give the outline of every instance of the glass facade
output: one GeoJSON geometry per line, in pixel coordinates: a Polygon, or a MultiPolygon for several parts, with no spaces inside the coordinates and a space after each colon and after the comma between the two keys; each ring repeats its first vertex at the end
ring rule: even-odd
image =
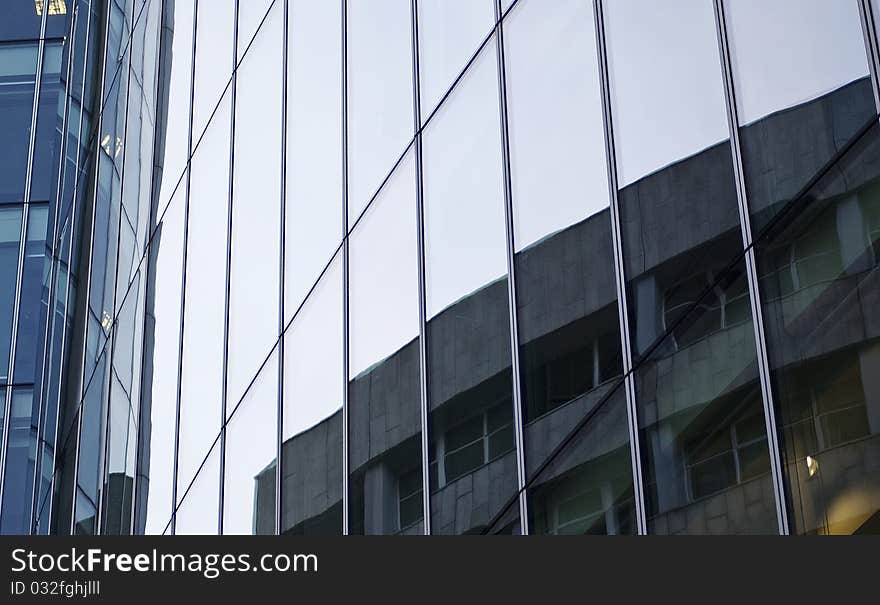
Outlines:
{"type": "Polygon", "coordinates": [[[0,27],[0,152],[0,342],[0,531],[6,533],[147,534],[880,534],[880,331],[880,81],[879,6],[871,0],[553,0],[66,0],[19,4],[0,27]]]}

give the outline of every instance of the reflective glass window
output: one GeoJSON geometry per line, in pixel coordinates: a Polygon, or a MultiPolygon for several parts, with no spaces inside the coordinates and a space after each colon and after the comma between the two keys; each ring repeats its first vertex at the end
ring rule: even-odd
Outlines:
{"type": "Polygon", "coordinates": [[[429,425],[429,443],[432,533],[445,534],[483,531],[517,490],[515,450],[502,431],[493,441],[488,422],[491,411],[493,427],[501,429],[512,422],[513,412],[506,250],[496,46],[492,40],[426,128],[423,140],[426,270],[429,425]]]}
{"type": "Polygon", "coordinates": [[[263,535],[275,533],[275,507],[278,425],[278,354],[274,352],[231,417],[226,427],[225,446],[223,521],[223,534],[263,535]]]}
{"type": "Polygon", "coordinates": [[[284,346],[284,391],[281,472],[281,533],[315,535],[341,534],[343,521],[342,499],[343,481],[343,437],[342,408],[345,379],[343,372],[343,286],[342,255],[338,254],[287,329],[284,346]]]}
{"type": "Polygon", "coordinates": [[[605,12],[615,144],[619,181],[618,199],[636,394],[648,530],[653,533],[774,533],[778,531],[766,436],[752,432],[746,440],[740,428],[762,417],[762,403],[742,250],[742,240],[713,3],[708,0],[689,0],[672,4],[649,4],[626,1],[609,3],[605,12]],[[651,102],[646,104],[644,90],[651,90],[651,102]]]}
{"type": "Polygon", "coordinates": [[[192,62],[193,58],[192,45],[194,10],[194,0],[181,0],[175,2],[163,21],[163,27],[170,28],[170,33],[165,33],[165,41],[170,40],[170,53],[173,58],[166,76],[167,82],[163,87],[163,94],[167,95],[167,102],[160,107],[164,114],[160,114],[159,123],[165,122],[165,137],[160,146],[161,172],[156,175],[162,177],[156,214],[161,217],[176,188],[187,161],[187,145],[189,130],[189,122],[192,62]]]}
{"type": "Polygon", "coordinates": [[[350,237],[349,254],[349,391],[350,533],[374,534],[422,533],[421,462],[421,419],[418,334],[419,328],[415,160],[411,151],[380,192],[350,237]]]}
{"type": "MultiPolygon", "coordinates": [[[[193,112],[193,122],[192,126],[194,141],[198,141],[230,80],[234,60],[233,49],[235,18],[235,0],[213,0],[209,2],[200,2],[198,6],[196,42],[193,112]]],[[[244,2],[242,6],[249,6],[252,2],[244,2]]],[[[215,121],[220,116],[214,116],[215,121]]]]}
{"type": "Polygon", "coordinates": [[[549,5],[531,0],[524,0],[507,16],[504,27],[514,225],[521,374],[527,474],[534,481],[529,493],[531,533],[633,532],[633,502],[627,426],[623,399],[605,402],[610,390],[619,384],[622,371],[601,101],[593,10],[589,3],[566,0],[549,5]],[[551,469],[534,478],[535,471],[584,417],[592,418],[581,432],[594,434],[600,422],[603,430],[614,432],[613,448],[591,450],[590,438],[578,437],[551,469]],[[614,414],[597,412],[602,406],[615,407],[614,414]]]}
{"type": "Polygon", "coordinates": [[[191,484],[183,486],[178,493],[179,503],[176,512],[175,535],[216,535],[219,529],[220,507],[219,497],[220,475],[220,445],[218,440],[207,454],[201,467],[191,484]]]}
{"type": "Polygon", "coordinates": [[[37,62],[38,43],[22,43],[20,44],[0,44],[0,129],[4,134],[0,143],[0,157],[5,158],[0,167],[0,202],[19,202],[23,200],[27,168],[37,62]]]}
{"type": "Polygon", "coordinates": [[[731,51],[747,191],[752,217],[752,231],[756,236],[780,208],[795,195],[876,112],[857,2],[837,2],[833,0],[738,0],[725,3],[725,14],[731,51]]]}
{"type": "Polygon", "coordinates": [[[419,56],[422,121],[426,120],[492,29],[494,25],[494,0],[423,0],[418,3],[419,15],[419,56]]]}
{"type": "Polygon", "coordinates": [[[285,323],[290,319],[341,242],[343,229],[342,214],[342,144],[341,3],[322,0],[300,0],[290,4],[288,32],[287,185],[285,236],[285,323]]]}
{"type": "Polygon", "coordinates": [[[0,378],[4,384],[8,381],[8,369],[13,320],[20,240],[22,225],[22,211],[20,207],[0,208],[0,284],[0,331],[0,378]]]}
{"type": "Polygon", "coordinates": [[[151,245],[150,287],[148,298],[145,355],[152,361],[145,369],[144,380],[149,382],[150,388],[145,394],[142,406],[139,447],[146,464],[143,474],[139,476],[138,495],[145,510],[144,531],[148,534],[162,534],[170,522],[173,502],[173,470],[177,445],[175,441],[181,310],[181,272],[183,252],[183,207],[184,188],[180,188],[173,199],[166,217],[158,226],[151,245]]]}
{"type": "Polygon", "coordinates": [[[282,6],[276,2],[238,71],[234,147],[232,240],[232,257],[230,273],[227,414],[238,401],[279,336],[279,279],[281,188],[281,160],[282,6]]]}
{"type": "Polygon", "coordinates": [[[357,218],[411,140],[414,132],[413,123],[411,27],[411,8],[408,0],[353,0],[348,3],[347,13],[348,105],[348,201],[349,226],[357,218]]]}
{"type": "Polygon", "coordinates": [[[757,257],[766,337],[789,510],[789,523],[792,534],[880,534],[880,484],[875,466],[880,452],[880,395],[877,391],[880,362],[877,340],[880,283],[878,279],[878,219],[880,209],[880,131],[875,122],[804,195],[785,204],[777,211],[778,222],[757,244],[757,257]]]}
{"type": "Polygon", "coordinates": [[[226,291],[226,263],[229,187],[230,102],[227,94],[221,102],[217,115],[206,131],[203,142],[194,155],[191,166],[188,230],[186,245],[186,288],[184,304],[183,343],[180,394],[180,442],[178,450],[178,489],[191,480],[210,446],[219,433],[223,418],[222,400],[223,386],[225,299],[226,291]]]}

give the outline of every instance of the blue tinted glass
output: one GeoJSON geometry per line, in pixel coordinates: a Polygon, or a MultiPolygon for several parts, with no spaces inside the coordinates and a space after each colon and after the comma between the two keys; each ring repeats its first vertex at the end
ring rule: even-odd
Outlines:
{"type": "Polygon", "coordinates": [[[31,193],[29,201],[46,201],[57,181],[58,150],[60,146],[62,122],[64,107],[63,99],[59,94],[61,89],[60,74],[62,55],[62,46],[58,43],[51,44],[47,43],[44,53],[43,69],[38,106],[31,193]]]}
{"type": "Polygon", "coordinates": [[[48,205],[30,206],[28,214],[27,237],[23,267],[17,338],[15,364],[13,379],[16,384],[34,383],[35,355],[42,354],[43,348],[38,332],[43,307],[41,301],[46,284],[43,283],[48,205]]]}
{"type": "Polygon", "coordinates": [[[33,408],[33,387],[13,390],[10,409],[9,434],[7,442],[7,451],[2,512],[0,519],[0,531],[4,534],[15,534],[28,533],[31,513],[36,435],[35,415],[33,408]]]}
{"type": "Polygon", "coordinates": [[[0,208],[0,381],[6,383],[14,304],[14,298],[21,226],[21,208],[17,207],[0,208]]]}
{"type": "Polygon", "coordinates": [[[37,43],[25,44],[0,45],[0,132],[4,133],[0,141],[0,186],[0,202],[21,201],[23,197],[26,172],[37,59],[37,43]]]}
{"type": "Polygon", "coordinates": [[[37,7],[33,0],[5,0],[3,10],[3,18],[0,22],[0,40],[17,40],[38,38],[40,33],[42,7],[37,7]]]}

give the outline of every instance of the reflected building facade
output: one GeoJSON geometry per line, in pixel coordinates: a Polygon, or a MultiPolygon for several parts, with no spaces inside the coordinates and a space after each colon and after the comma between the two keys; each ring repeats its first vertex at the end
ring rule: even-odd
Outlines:
{"type": "MultiPolygon", "coordinates": [[[[89,275],[71,299],[69,349],[59,357],[60,420],[44,470],[47,511],[31,512],[37,530],[94,534],[844,534],[880,532],[880,301],[880,147],[877,4],[870,0],[685,0],[669,4],[634,0],[339,0],[147,0],[125,7],[93,0],[90,15],[109,24],[104,52],[128,74],[123,83],[104,62],[96,160],[76,159],[91,176],[74,266],[89,275]]],[[[17,378],[7,387],[7,418],[21,395],[17,378]]]]}

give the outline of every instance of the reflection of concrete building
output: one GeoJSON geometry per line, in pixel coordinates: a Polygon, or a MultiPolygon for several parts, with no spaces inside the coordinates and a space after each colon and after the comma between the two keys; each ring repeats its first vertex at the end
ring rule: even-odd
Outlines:
{"type": "MultiPolygon", "coordinates": [[[[632,290],[637,350],[651,353],[637,371],[643,446],[651,449],[645,477],[651,526],[661,533],[748,533],[777,531],[747,286],[740,269],[724,272],[737,255],[739,221],[725,144],[700,152],[621,191],[623,221],[647,222],[645,201],[665,195],[694,226],[658,239],[659,246],[633,260],[641,274],[632,290]],[[687,318],[673,326],[676,313],[687,318]]],[[[779,407],[786,478],[799,507],[793,515],[804,532],[874,532],[880,500],[876,479],[880,461],[880,394],[873,395],[870,369],[878,361],[871,331],[877,257],[872,235],[880,141],[874,127],[855,161],[845,154],[833,167],[848,179],[831,176],[809,193],[807,207],[816,222],[805,229],[802,218],[784,221],[796,238],[774,236],[762,256],[761,283],[768,295],[764,308],[772,363],[782,395],[779,407]]],[[[526,459],[530,475],[553,454],[553,461],[531,485],[532,531],[562,533],[625,533],[634,531],[627,427],[624,412],[608,212],[601,212],[522,251],[517,258],[518,286],[539,296],[519,302],[521,356],[530,369],[524,380],[526,459]],[[603,407],[563,450],[552,453],[573,426],[598,405],[603,407]]],[[[463,531],[481,530],[516,490],[514,445],[510,419],[490,424],[497,408],[510,409],[503,385],[511,380],[506,354],[507,319],[480,311],[504,305],[505,285],[496,282],[458,302],[429,322],[430,357],[459,342],[499,343],[482,361],[466,357],[486,347],[461,347],[461,373],[444,377],[435,388],[449,395],[430,411],[436,422],[429,448],[433,523],[463,531]],[[492,452],[494,435],[500,447],[487,457],[473,456],[465,466],[441,454],[442,444],[469,425],[483,423],[484,449],[492,452]],[[479,318],[460,334],[454,326],[460,317],[479,318]]],[[[410,499],[419,490],[419,441],[417,343],[412,342],[350,382],[351,528],[365,533],[420,533],[421,510],[412,513],[410,499]]],[[[341,412],[283,444],[292,472],[282,478],[289,505],[282,510],[283,528],[298,532],[341,513],[341,459],[328,468],[296,464],[341,426],[341,412]]],[[[845,124],[854,103],[871,104],[869,83],[865,79],[830,95],[743,129],[746,141],[760,131],[765,145],[791,140],[782,130],[817,118],[845,124]]],[[[819,166],[814,158],[801,155],[784,182],[771,172],[760,176],[769,191],[788,182],[807,183],[819,166]]],[[[842,145],[828,142],[827,157],[842,145]]],[[[852,120],[850,133],[862,126],[852,120]]]]}

